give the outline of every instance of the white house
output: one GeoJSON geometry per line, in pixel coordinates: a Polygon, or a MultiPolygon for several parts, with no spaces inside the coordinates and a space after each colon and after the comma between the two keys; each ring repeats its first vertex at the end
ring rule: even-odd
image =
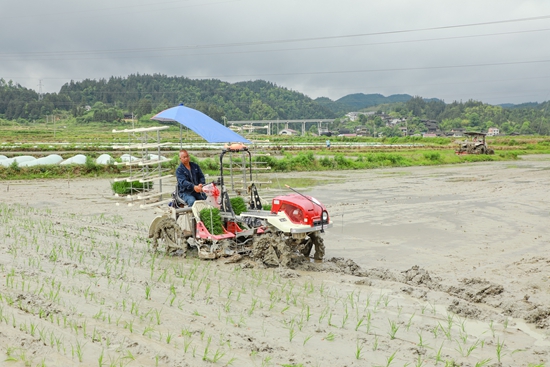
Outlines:
{"type": "Polygon", "coordinates": [[[345,115],[351,120],[349,121],[356,121],[358,117],[358,113],[356,112],[350,112],[345,115]]]}
{"type": "Polygon", "coordinates": [[[487,137],[488,136],[496,136],[500,134],[499,129],[499,128],[492,127],[488,129],[487,137]]]}

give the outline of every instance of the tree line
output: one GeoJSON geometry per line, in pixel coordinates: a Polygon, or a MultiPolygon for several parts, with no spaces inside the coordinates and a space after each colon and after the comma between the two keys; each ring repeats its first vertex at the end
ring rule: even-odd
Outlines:
{"type": "MultiPolygon", "coordinates": [[[[417,96],[411,98],[406,102],[391,103],[363,110],[376,113],[372,114],[360,114],[358,120],[352,124],[353,129],[362,126],[371,134],[381,132],[386,136],[402,136],[401,127],[406,127],[409,135],[427,133],[429,124],[436,124],[439,132],[449,132],[458,130],[465,131],[482,131],[487,132],[489,128],[494,127],[498,128],[501,134],[519,134],[524,135],[531,134],[550,135],[550,114],[548,110],[550,102],[538,103],[530,103],[523,106],[517,106],[507,107],[491,105],[472,100],[461,102],[456,101],[448,104],[443,101],[433,99],[427,100],[417,96]],[[396,126],[390,127],[385,126],[384,114],[394,119],[402,119],[407,121],[396,126]]],[[[342,127],[342,118],[339,123],[342,127]]]]}
{"type": "Polygon", "coordinates": [[[548,108],[550,105],[549,101],[542,103],[532,103],[525,107],[518,106],[514,108],[508,108],[486,104],[478,101],[470,100],[463,102],[454,102],[447,104],[442,101],[433,100],[427,101],[420,97],[413,97],[402,106],[396,106],[395,112],[403,116],[413,116],[412,122],[419,122],[414,117],[437,121],[441,131],[448,131],[455,129],[486,131],[492,127],[498,127],[502,133],[509,134],[515,133],[524,135],[533,134],[550,135],[550,125],[548,108]]]}
{"type": "MultiPolygon", "coordinates": [[[[121,121],[126,113],[139,117],[150,115],[181,103],[204,112],[218,122],[227,120],[302,119],[335,119],[352,110],[342,110],[342,103],[325,98],[312,99],[303,94],[263,80],[229,83],[214,79],[200,80],[158,74],[148,75],[135,74],[127,77],[112,77],[108,79],[72,81],[62,86],[59,92],[40,95],[35,91],[0,78],[0,118],[21,122],[45,119],[47,115],[59,113],[71,114],[80,123],[121,121]]],[[[427,100],[417,96],[404,101],[364,109],[387,114],[393,117],[407,119],[408,130],[414,134],[426,131],[426,120],[434,120],[442,131],[457,129],[486,131],[489,127],[499,127],[502,133],[535,134],[550,135],[549,102],[525,104],[514,108],[490,105],[477,101],[456,102],[448,103],[435,99],[427,100]]],[[[373,121],[362,115],[357,123],[342,127],[352,128],[357,124],[381,128],[382,120],[373,121]]]]}
{"type": "Polygon", "coordinates": [[[229,83],[214,79],[204,80],[195,80],[183,77],[170,77],[163,75],[136,75],[125,77],[112,77],[108,79],[72,81],[63,85],[58,93],[48,93],[40,96],[34,91],[0,78],[0,116],[8,120],[34,120],[59,111],[70,111],[75,118],[84,117],[82,122],[92,119],[96,121],[109,121],[122,118],[125,113],[131,113],[138,117],[157,112],[181,103],[204,112],[217,121],[222,122],[224,118],[228,120],[296,119],[317,118],[332,118],[336,117],[332,111],[320,105],[304,94],[261,80],[235,83],[229,83]]]}

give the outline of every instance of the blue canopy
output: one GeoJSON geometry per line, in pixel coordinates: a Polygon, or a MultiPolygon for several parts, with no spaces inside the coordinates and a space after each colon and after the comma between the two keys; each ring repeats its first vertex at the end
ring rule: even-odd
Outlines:
{"type": "Polygon", "coordinates": [[[210,143],[230,143],[234,142],[245,143],[250,143],[250,141],[214,120],[205,114],[199,111],[180,104],[179,106],[173,107],[165,110],[157,114],[150,119],[154,120],[168,122],[176,122],[188,128],[203,138],[210,143]]]}

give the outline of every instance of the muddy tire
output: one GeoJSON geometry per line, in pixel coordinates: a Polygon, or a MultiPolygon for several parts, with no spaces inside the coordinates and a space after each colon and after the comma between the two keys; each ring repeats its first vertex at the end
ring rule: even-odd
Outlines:
{"type": "Polygon", "coordinates": [[[485,147],[481,145],[476,147],[475,147],[473,151],[473,154],[485,154],[485,147]]]}
{"type": "Polygon", "coordinates": [[[176,252],[178,250],[187,251],[187,246],[186,237],[180,227],[172,217],[164,217],[155,223],[155,228],[151,228],[152,238],[152,248],[154,251],[158,251],[159,245],[164,245],[166,253],[169,254],[176,252]]]}
{"type": "Polygon", "coordinates": [[[260,262],[269,267],[285,267],[292,268],[296,264],[301,262],[305,259],[301,254],[297,253],[291,245],[281,236],[275,233],[266,233],[254,238],[252,249],[250,256],[253,260],[260,262]]]}
{"type": "Polygon", "coordinates": [[[314,232],[309,235],[309,239],[300,251],[305,257],[309,257],[314,246],[315,246],[315,250],[314,257],[315,260],[323,260],[325,253],[325,248],[324,241],[319,232],[314,232]]]}
{"type": "Polygon", "coordinates": [[[311,251],[313,247],[313,241],[309,240],[308,240],[300,251],[303,256],[308,257],[310,256],[311,251]]]}

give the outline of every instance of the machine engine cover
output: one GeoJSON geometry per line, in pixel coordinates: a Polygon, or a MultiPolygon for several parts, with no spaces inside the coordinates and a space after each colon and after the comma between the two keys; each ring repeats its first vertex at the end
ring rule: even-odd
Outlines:
{"type": "Polygon", "coordinates": [[[329,224],[329,217],[325,207],[316,199],[310,196],[297,194],[289,194],[275,197],[272,201],[271,213],[276,214],[283,211],[292,223],[311,226],[325,224],[329,224]]]}

